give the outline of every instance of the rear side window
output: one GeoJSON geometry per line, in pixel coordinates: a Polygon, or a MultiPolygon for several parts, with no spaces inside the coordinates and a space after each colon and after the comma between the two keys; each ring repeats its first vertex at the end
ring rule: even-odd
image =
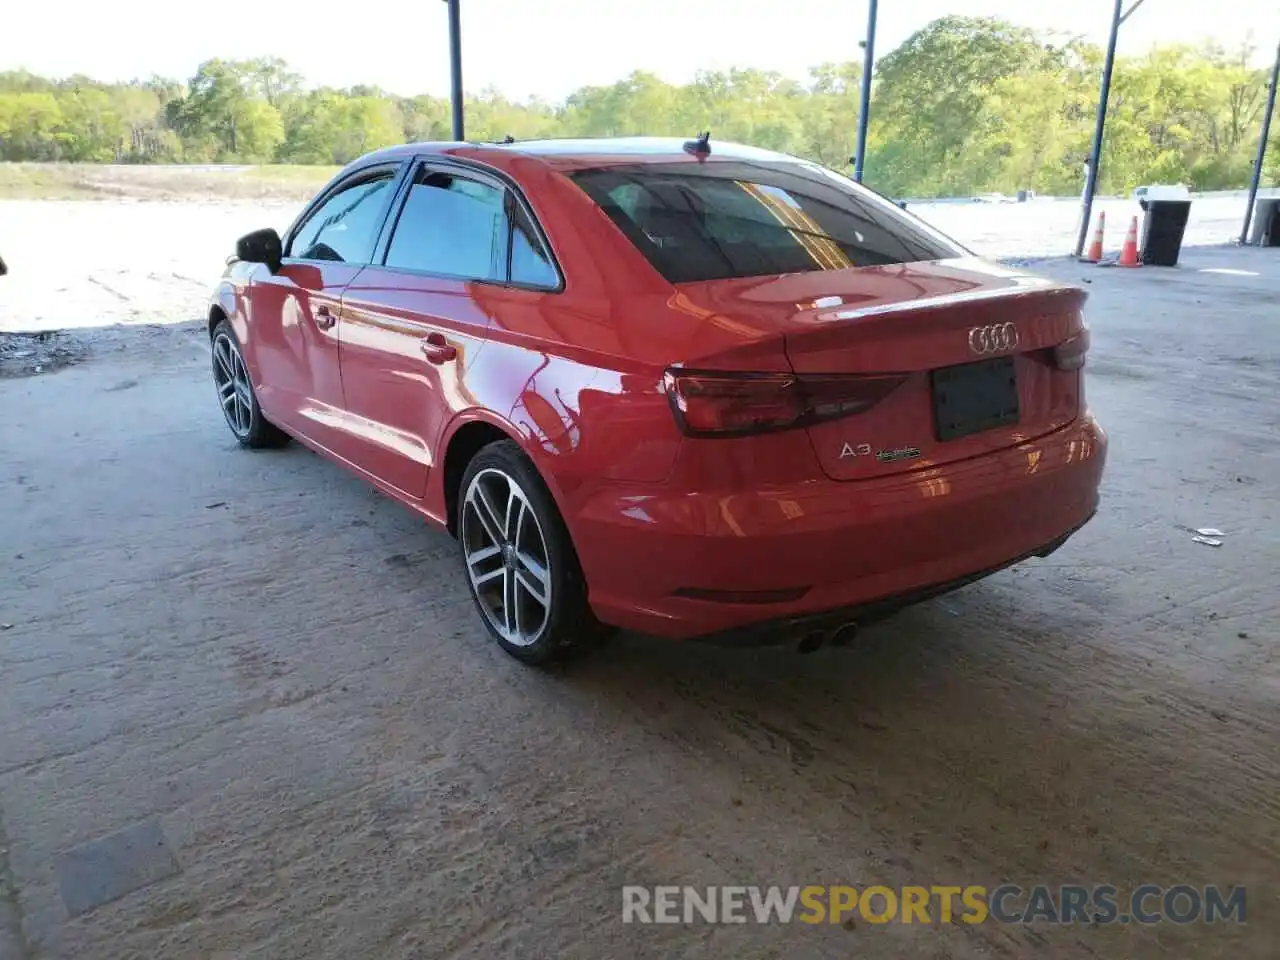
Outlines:
{"type": "Polygon", "coordinates": [[[550,288],[558,285],[559,277],[551,258],[523,207],[518,204],[513,204],[511,248],[510,279],[513,284],[543,288],[550,288]]]}
{"type": "Polygon", "coordinates": [[[318,207],[299,228],[292,241],[289,256],[301,259],[335,261],[362,264],[369,262],[376,236],[382,224],[394,176],[394,172],[389,171],[339,189],[318,207]]]}
{"type": "Polygon", "coordinates": [[[890,202],[821,167],[800,161],[744,162],[727,160],[702,163],[641,164],[579,171],[571,175],[669,282],[675,283],[925,261],[964,255],[962,248],[907,215],[890,202]]]}
{"type": "Polygon", "coordinates": [[[410,189],[392,235],[385,261],[387,266],[462,278],[502,282],[506,281],[508,224],[505,205],[505,191],[485,183],[448,173],[423,170],[410,189]]]}

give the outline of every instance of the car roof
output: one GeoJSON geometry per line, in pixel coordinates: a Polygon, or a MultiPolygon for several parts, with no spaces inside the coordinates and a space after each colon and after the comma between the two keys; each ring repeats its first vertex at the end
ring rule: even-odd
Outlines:
{"type": "MultiPolygon", "coordinates": [[[[577,168],[653,162],[701,162],[684,147],[693,138],[657,137],[543,139],[502,143],[468,142],[421,142],[387,147],[360,158],[355,164],[363,165],[367,163],[431,154],[464,157],[480,160],[519,156],[536,158],[558,168],[577,168]]],[[[746,145],[714,140],[710,140],[711,153],[704,160],[767,161],[798,161],[795,157],[746,145]]]]}

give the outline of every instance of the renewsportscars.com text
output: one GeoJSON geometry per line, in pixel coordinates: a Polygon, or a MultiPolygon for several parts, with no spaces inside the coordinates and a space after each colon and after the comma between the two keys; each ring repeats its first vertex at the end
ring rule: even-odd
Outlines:
{"type": "Polygon", "coordinates": [[[1143,884],[1123,895],[1115,885],[1037,885],[1028,888],[1007,884],[991,888],[980,885],[956,886],[946,885],[890,887],[817,886],[766,887],[752,886],[624,886],[622,892],[623,923],[691,924],[696,923],[837,924],[851,918],[873,924],[895,923],[989,923],[1126,924],[1246,922],[1246,889],[1242,887],[1143,884]]]}

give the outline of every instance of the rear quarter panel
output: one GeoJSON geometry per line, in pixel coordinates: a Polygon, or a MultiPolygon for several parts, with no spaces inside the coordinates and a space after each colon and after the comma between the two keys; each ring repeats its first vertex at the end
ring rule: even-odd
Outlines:
{"type": "MultiPolygon", "coordinates": [[[[492,320],[488,343],[468,370],[462,395],[468,404],[453,411],[439,444],[447,452],[450,440],[464,424],[478,420],[491,423],[518,440],[537,466],[568,519],[575,489],[584,482],[609,478],[658,483],[670,473],[681,439],[661,388],[662,365],[644,359],[627,359],[623,333],[628,327],[611,323],[608,304],[586,305],[574,295],[492,288],[476,293],[492,320]]],[[[434,494],[442,496],[437,475],[434,494]]]]}

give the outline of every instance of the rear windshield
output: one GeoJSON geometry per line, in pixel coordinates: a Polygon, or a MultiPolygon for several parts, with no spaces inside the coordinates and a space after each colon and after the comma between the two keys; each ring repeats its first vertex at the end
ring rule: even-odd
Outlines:
{"type": "Polygon", "coordinates": [[[964,250],[879,196],[824,168],[800,161],[752,162],[726,160],[703,163],[650,163],[581,170],[569,175],[609,216],[668,281],[675,283],[936,260],[963,255],[964,250]]]}

